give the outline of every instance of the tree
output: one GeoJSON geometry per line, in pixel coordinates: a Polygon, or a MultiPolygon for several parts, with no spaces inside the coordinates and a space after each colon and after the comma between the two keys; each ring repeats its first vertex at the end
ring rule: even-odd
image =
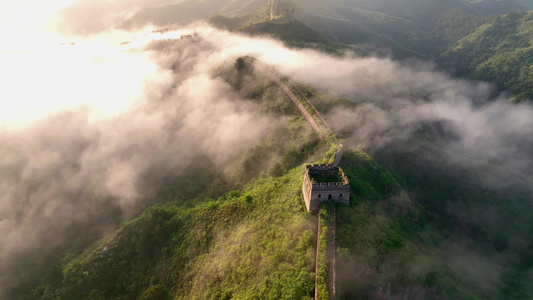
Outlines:
{"type": "Polygon", "coordinates": [[[237,58],[234,64],[234,65],[236,69],[236,70],[240,71],[244,69],[246,67],[245,63],[244,58],[240,57],[238,58],[237,58]]]}
{"type": "Polygon", "coordinates": [[[169,293],[167,289],[162,285],[154,285],[150,286],[143,292],[139,298],[139,300],[170,300],[171,298],[169,293]]]}

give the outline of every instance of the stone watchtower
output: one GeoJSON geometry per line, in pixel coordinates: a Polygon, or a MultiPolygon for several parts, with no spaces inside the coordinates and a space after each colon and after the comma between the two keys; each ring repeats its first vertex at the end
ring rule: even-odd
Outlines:
{"type": "Polygon", "coordinates": [[[308,211],[317,211],[321,202],[331,201],[349,204],[350,188],[349,182],[347,178],[340,167],[336,167],[333,165],[307,165],[305,172],[302,190],[306,207],[308,211]]]}
{"type": "Polygon", "coordinates": [[[306,207],[308,211],[318,211],[321,202],[330,201],[349,204],[350,188],[349,181],[342,170],[338,165],[342,156],[342,147],[337,153],[335,159],[335,163],[331,165],[306,165],[302,190],[306,207]]]}

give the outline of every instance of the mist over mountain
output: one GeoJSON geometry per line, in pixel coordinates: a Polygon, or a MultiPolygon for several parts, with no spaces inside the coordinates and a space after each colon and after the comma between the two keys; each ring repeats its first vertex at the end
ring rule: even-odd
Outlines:
{"type": "Polygon", "coordinates": [[[0,59],[7,67],[0,74],[7,85],[3,91],[0,125],[0,299],[314,299],[317,234],[316,216],[306,211],[302,196],[302,175],[305,164],[328,162],[336,149],[330,146],[331,139],[347,147],[341,166],[351,182],[350,205],[337,205],[336,234],[338,295],[344,299],[529,299],[533,294],[533,150],[533,108],[531,104],[531,12],[510,12],[529,9],[526,2],[441,0],[437,1],[300,1],[179,1],[64,1],[56,12],[53,40],[73,40],[69,45],[23,48],[14,37],[9,50],[0,52],[0,59]],[[254,61],[267,64],[296,95],[307,98],[330,126],[334,134],[323,141],[284,92],[254,61]]]}

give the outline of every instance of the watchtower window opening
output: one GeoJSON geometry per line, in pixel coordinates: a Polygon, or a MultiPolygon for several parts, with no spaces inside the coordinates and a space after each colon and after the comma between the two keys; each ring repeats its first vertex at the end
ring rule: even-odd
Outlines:
{"type": "Polygon", "coordinates": [[[321,195],[319,193],[318,198],[321,198],[321,195]]]}
{"type": "Polygon", "coordinates": [[[343,195],[344,194],[340,194],[339,197],[342,197],[343,195]]]}
{"type": "Polygon", "coordinates": [[[332,195],[330,194],[329,193],[328,199],[331,200],[332,199],[332,195]]]}

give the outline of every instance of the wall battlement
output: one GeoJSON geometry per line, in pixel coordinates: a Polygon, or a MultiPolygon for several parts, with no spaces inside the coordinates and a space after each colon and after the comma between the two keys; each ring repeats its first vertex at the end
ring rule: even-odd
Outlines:
{"type": "Polygon", "coordinates": [[[344,183],[342,182],[331,182],[327,183],[313,183],[312,188],[315,189],[320,189],[324,190],[331,189],[335,189],[339,187],[344,187],[344,183]]]}
{"type": "Polygon", "coordinates": [[[315,171],[330,170],[335,169],[337,168],[333,165],[332,164],[328,165],[323,164],[319,165],[317,164],[313,164],[315,165],[307,165],[306,168],[309,168],[310,171],[315,171]]]}
{"type": "Polygon", "coordinates": [[[321,202],[331,201],[340,203],[349,204],[350,188],[349,181],[340,167],[333,165],[318,165],[316,164],[312,166],[310,165],[306,165],[302,190],[306,207],[308,211],[318,211],[321,202]],[[335,177],[339,180],[335,182],[316,182],[312,177],[322,175],[330,178],[335,177]]]}

